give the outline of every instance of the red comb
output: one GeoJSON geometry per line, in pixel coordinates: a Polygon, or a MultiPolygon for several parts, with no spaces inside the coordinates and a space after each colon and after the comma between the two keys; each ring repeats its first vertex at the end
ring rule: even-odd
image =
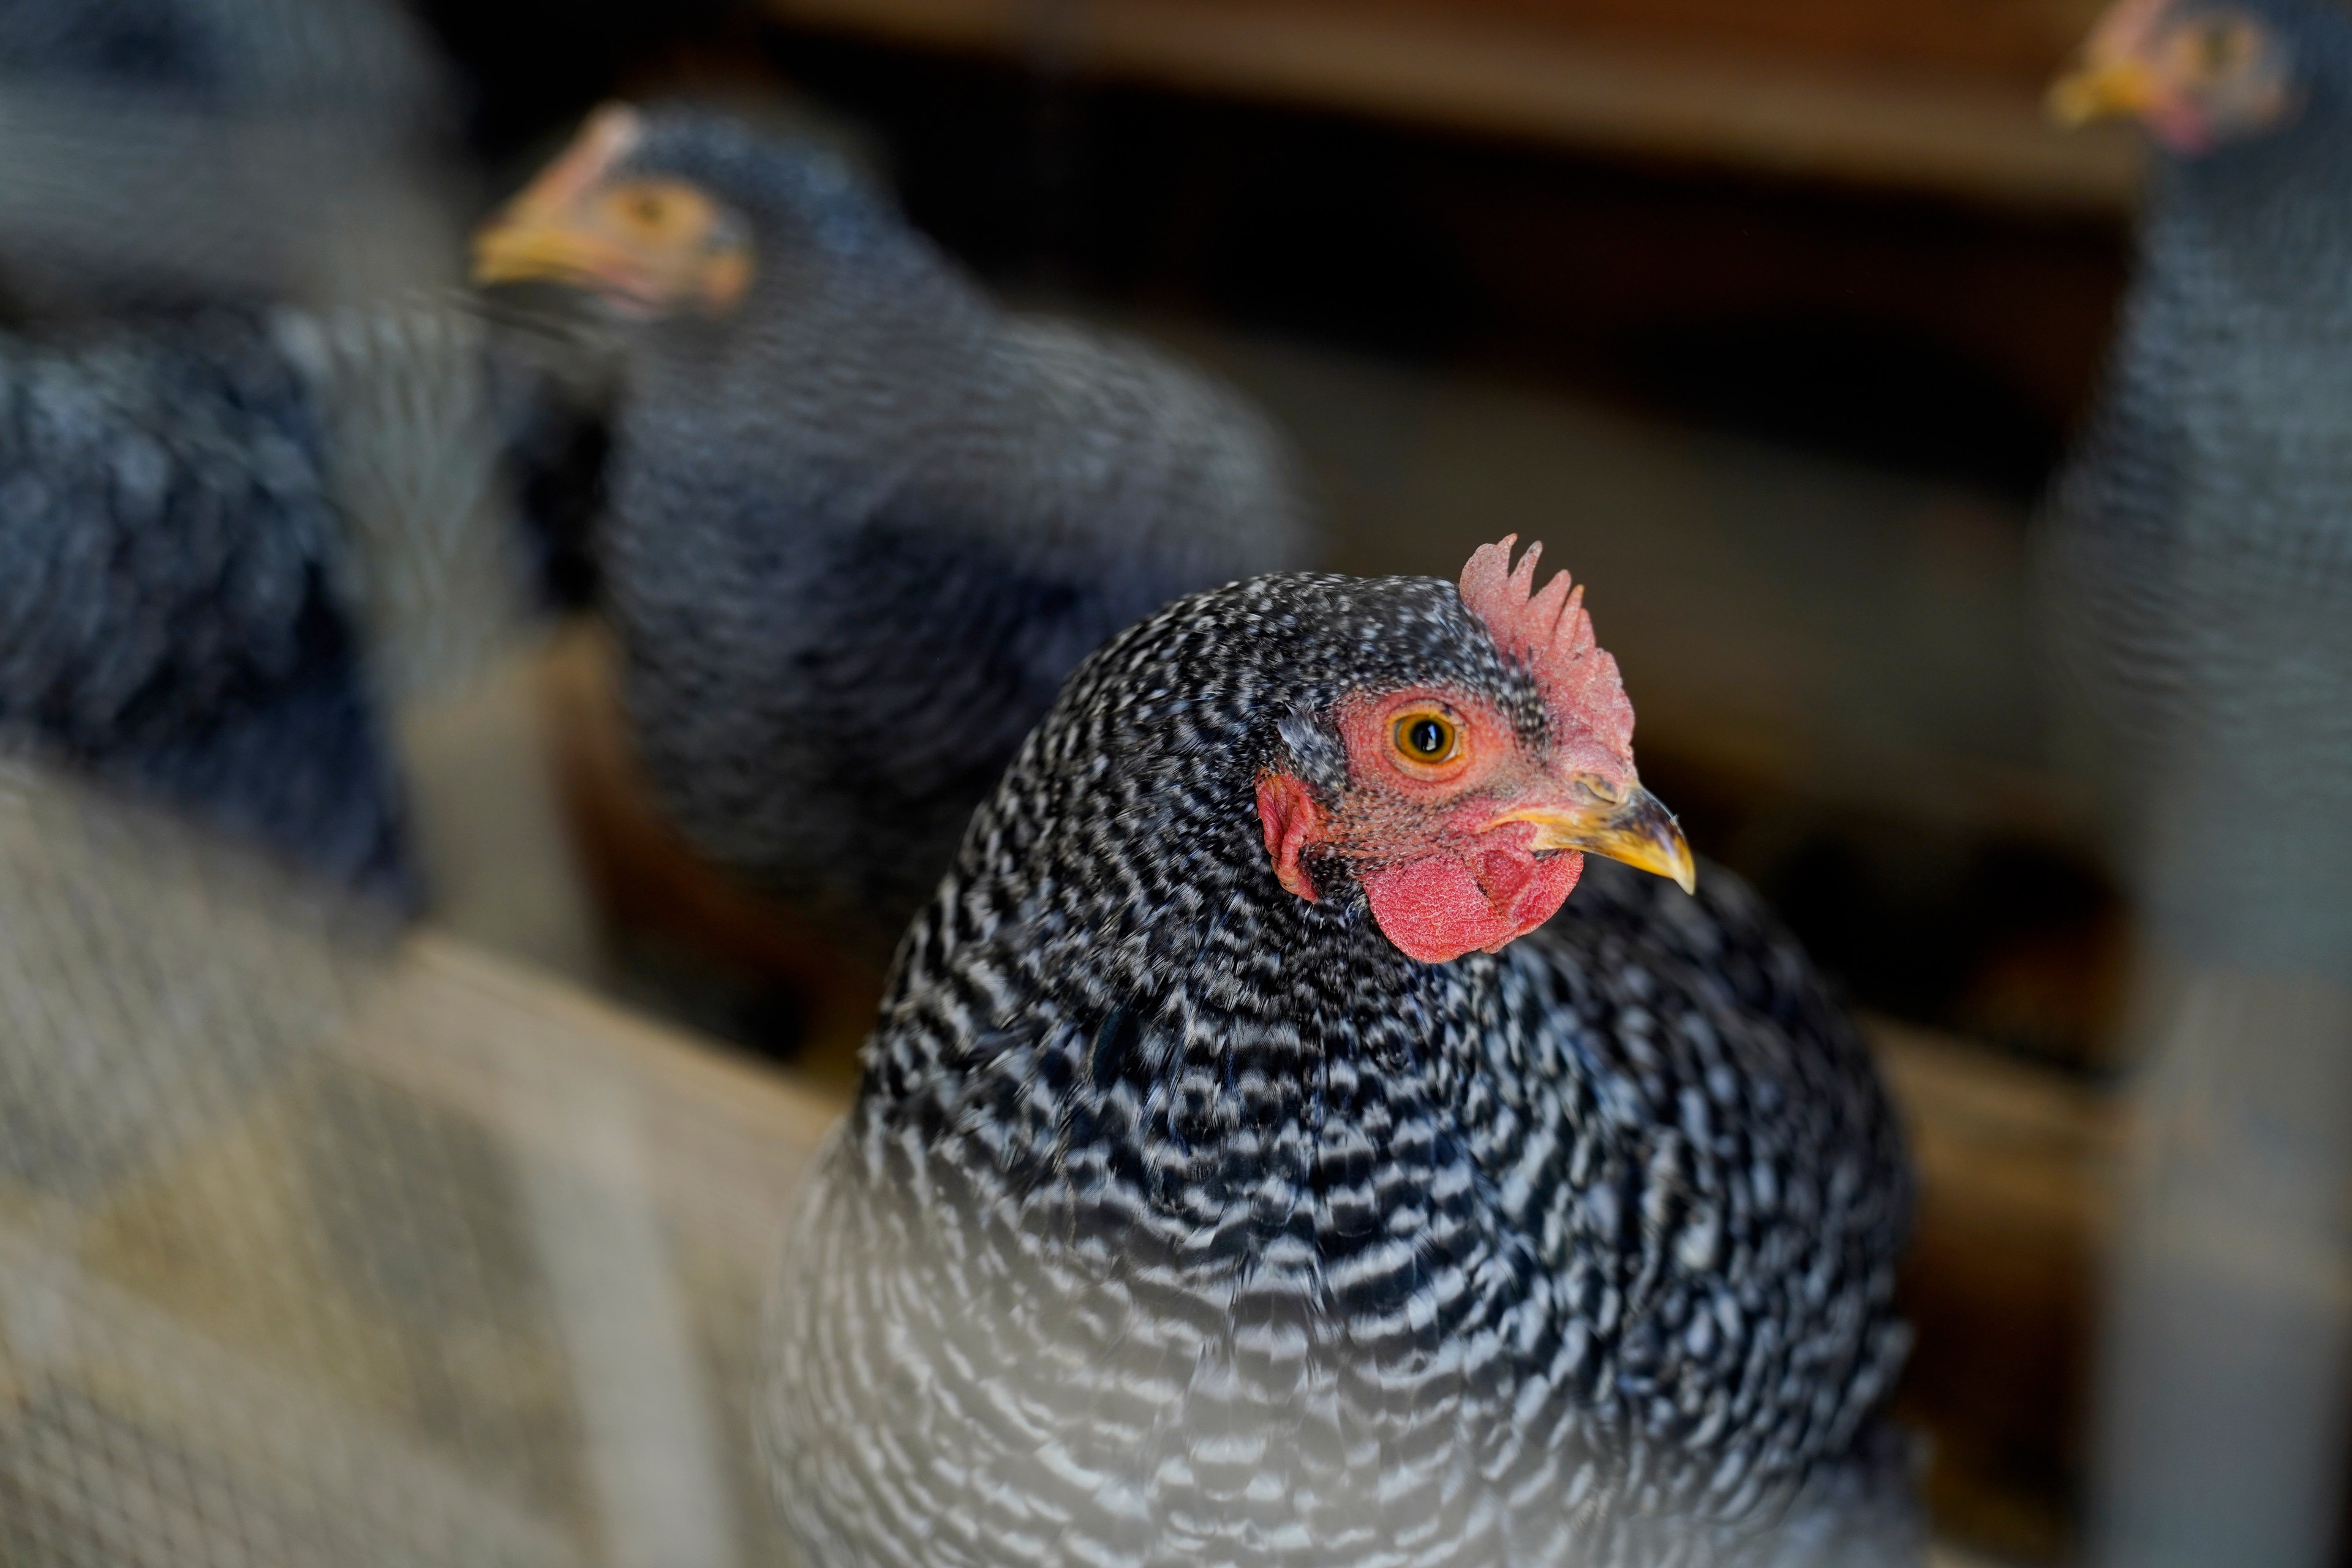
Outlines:
{"type": "Polygon", "coordinates": [[[1514,570],[1509,560],[1516,534],[1476,550],[1464,568],[1458,584],[1463,602],[1482,621],[1500,650],[1523,661],[1542,690],[1561,745],[1595,744],[1620,766],[1631,769],[1633,715],[1613,658],[1598,647],[1580,586],[1572,584],[1569,572],[1557,572],[1538,593],[1532,587],[1542,545],[1531,542],[1514,570]]]}

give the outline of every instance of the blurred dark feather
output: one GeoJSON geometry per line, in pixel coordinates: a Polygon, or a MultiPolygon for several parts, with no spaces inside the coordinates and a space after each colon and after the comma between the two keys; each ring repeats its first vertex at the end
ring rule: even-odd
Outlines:
{"type": "Polygon", "coordinates": [[[446,267],[445,89],[426,42],[401,9],[377,0],[10,0],[0,11],[0,276],[21,310],[42,316],[146,305],[345,299],[427,279],[446,267]]]}

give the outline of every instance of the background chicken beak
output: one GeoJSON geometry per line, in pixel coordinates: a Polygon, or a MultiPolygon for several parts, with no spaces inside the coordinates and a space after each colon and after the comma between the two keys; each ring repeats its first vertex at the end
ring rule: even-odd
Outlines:
{"type": "Polygon", "coordinates": [[[2063,125],[2073,129],[2102,119],[2139,114],[2154,105],[2158,96],[2156,77],[2146,65],[2136,59],[2125,58],[2089,64],[2054,81],[2048,93],[2045,105],[2051,117],[2063,125]]]}
{"type": "Polygon", "coordinates": [[[577,215],[593,190],[638,143],[642,134],[635,112],[622,105],[607,105],[592,115],[567,152],[475,233],[473,269],[477,285],[540,279],[571,281],[609,279],[621,269],[618,250],[577,227],[577,215]]]}
{"type": "Polygon", "coordinates": [[[477,234],[474,244],[473,278],[478,286],[529,280],[590,281],[604,279],[614,270],[615,258],[606,246],[558,224],[522,216],[495,218],[477,234]]]}
{"type": "Polygon", "coordinates": [[[1507,814],[1501,821],[1528,821],[1538,826],[1537,849],[1551,850],[1572,848],[1595,854],[1673,879],[1687,893],[1696,892],[1696,870],[1692,854],[1673,814],[1645,789],[1634,784],[1612,792],[1616,797],[1577,807],[1533,807],[1507,814]]]}

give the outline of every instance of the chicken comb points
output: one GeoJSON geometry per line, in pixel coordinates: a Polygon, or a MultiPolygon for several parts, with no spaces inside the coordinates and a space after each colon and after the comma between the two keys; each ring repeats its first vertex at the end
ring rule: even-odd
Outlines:
{"type": "Polygon", "coordinates": [[[1514,569],[1510,559],[1516,533],[1475,551],[1463,571],[1457,586],[1465,605],[1480,619],[1502,653],[1523,661],[1542,692],[1562,743],[1582,740],[1596,743],[1622,766],[1631,769],[1633,714],[1613,658],[1599,647],[1583,600],[1583,590],[1565,570],[1556,573],[1539,592],[1533,585],[1543,546],[1532,541],[1514,569]]]}
{"type": "Polygon", "coordinates": [[[534,212],[561,211],[605,178],[642,143],[644,133],[641,116],[626,104],[609,102],[593,110],[563,154],[524,191],[514,205],[534,212]]]}

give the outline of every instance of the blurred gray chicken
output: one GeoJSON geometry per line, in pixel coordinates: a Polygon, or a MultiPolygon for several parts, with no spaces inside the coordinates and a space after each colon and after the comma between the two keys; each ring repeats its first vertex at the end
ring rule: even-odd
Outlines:
{"type": "Polygon", "coordinates": [[[2116,735],[2145,809],[2144,883],[2152,915],[2178,938],[2223,963],[2352,965],[2352,14],[2323,0],[2125,0],[2093,35],[2084,71],[2058,87],[2053,103],[2071,119],[2127,111],[2143,119],[2159,145],[2137,270],[2099,407],[2052,500],[2044,552],[2060,634],[2116,735]]]}
{"type": "Polygon", "coordinates": [[[499,438],[530,378],[494,379],[489,323],[416,293],[445,269],[450,235],[436,183],[436,76],[398,13],[366,0],[15,0],[0,6],[0,293],[13,315],[0,353],[0,729],[38,739],[49,755],[272,845],[316,872],[408,902],[417,896],[386,712],[393,699],[478,659],[510,617],[522,559],[499,438]]]}
{"type": "Polygon", "coordinates": [[[971,813],[1078,660],[1112,633],[1180,593],[1299,561],[1308,543],[1300,490],[1283,445],[1234,393],[1138,344],[999,308],[827,148],[699,111],[611,108],[594,116],[572,146],[478,239],[478,279],[561,279],[595,293],[622,328],[626,378],[600,565],[627,661],[625,695],[646,766],[667,812],[703,854],[759,889],[814,906],[870,944],[889,942],[945,868],[971,813]]]}
{"type": "Polygon", "coordinates": [[[2338,1370],[2352,1349],[2352,1314],[2337,1284],[2352,1262],[2341,1197],[2352,1177],[2352,13],[2326,0],[2123,0],[2093,32],[2082,70],[2053,89],[2053,106],[2069,119],[2135,114],[2158,144],[2134,279],[2095,420],[2054,493],[2042,546],[2058,634],[2106,721],[2137,822],[2129,856],[2144,917],[2128,1090],[2133,1134],[2108,1259],[2092,1518],[2094,1561],[2148,1568],[2221,1562],[2274,1568],[2325,1561],[2340,1531],[2346,1393],[2338,1370]]]}

